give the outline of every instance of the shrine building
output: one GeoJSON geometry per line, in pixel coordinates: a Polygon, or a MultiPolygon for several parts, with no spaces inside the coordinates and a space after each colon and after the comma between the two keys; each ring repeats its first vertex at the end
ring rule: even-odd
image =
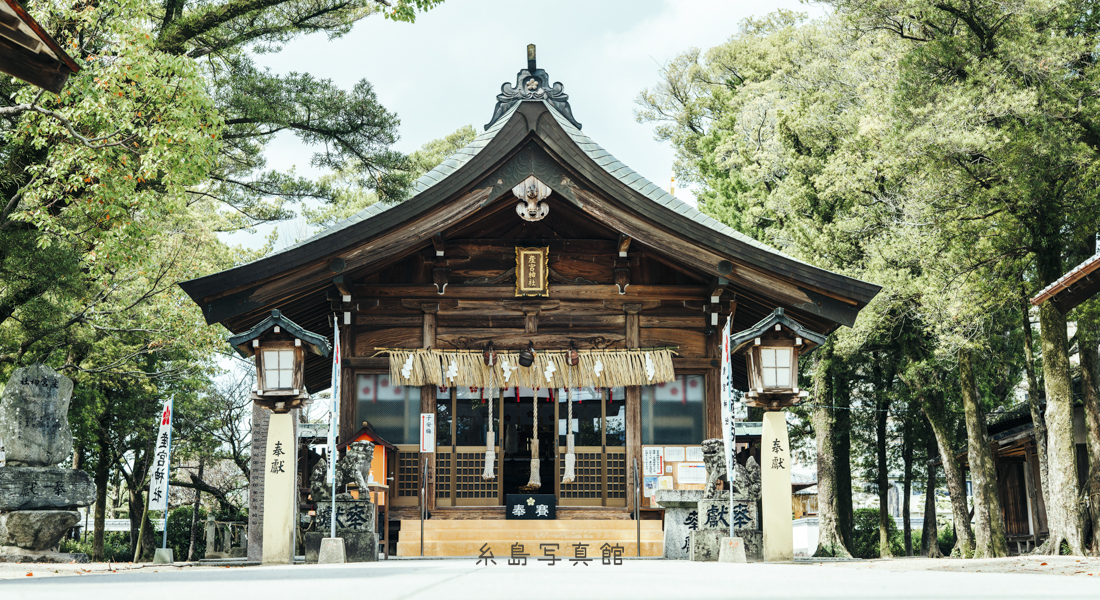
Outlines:
{"type": "MultiPolygon", "coordinates": [[[[390,551],[402,555],[476,555],[483,542],[498,540],[497,557],[507,552],[506,541],[488,534],[505,518],[508,495],[534,493],[553,499],[556,520],[576,520],[578,530],[606,530],[603,538],[621,541],[627,555],[661,555],[661,519],[643,485],[702,490],[701,441],[722,436],[720,409],[722,331],[746,331],[780,309],[786,321],[819,337],[851,324],[881,288],[804,263],[734,230],[681,201],[627,167],[585,134],[562,87],[536,66],[532,49],[514,84],[504,84],[482,134],[418,180],[405,202],[376,204],[312,237],[258,260],[180,284],[212,323],[219,323],[235,334],[248,331],[276,311],[303,329],[331,339],[338,325],[341,351],[340,442],[345,444],[364,431],[392,445],[380,513],[390,551]],[[421,413],[435,414],[435,452],[420,453],[421,413]],[[643,518],[644,532],[631,520],[643,518]]],[[[313,394],[331,387],[332,357],[303,352],[305,390],[313,394]]],[[[734,388],[749,389],[746,360],[732,361],[734,388]]],[[[519,520],[512,533],[541,526],[535,520],[519,520]]],[[[302,503],[308,503],[308,483],[302,482],[302,503]]]]}

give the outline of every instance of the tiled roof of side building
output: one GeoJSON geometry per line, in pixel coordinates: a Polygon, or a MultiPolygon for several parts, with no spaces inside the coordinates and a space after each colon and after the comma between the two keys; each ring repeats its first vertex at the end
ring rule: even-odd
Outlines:
{"type": "Polygon", "coordinates": [[[1051,298],[1056,296],[1063,290],[1095,271],[1100,270],[1100,252],[1098,252],[1043,289],[1030,300],[1033,305],[1039,305],[1051,298]]]}

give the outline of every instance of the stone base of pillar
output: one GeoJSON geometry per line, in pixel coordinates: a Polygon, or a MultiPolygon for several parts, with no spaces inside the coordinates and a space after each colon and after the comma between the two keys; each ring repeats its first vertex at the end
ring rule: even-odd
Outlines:
{"type": "Polygon", "coordinates": [[[341,538],[323,538],[321,541],[318,556],[318,564],[344,564],[346,560],[344,540],[341,538]]]}
{"type": "Polygon", "coordinates": [[[738,537],[723,537],[719,543],[719,557],[718,562],[742,563],[747,563],[744,541],[738,537]]]}
{"type": "Polygon", "coordinates": [[[172,548],[157,548],[154,553],[153,564],[157,564],[170,565],[174,563],[174,553],[172,548]]]}

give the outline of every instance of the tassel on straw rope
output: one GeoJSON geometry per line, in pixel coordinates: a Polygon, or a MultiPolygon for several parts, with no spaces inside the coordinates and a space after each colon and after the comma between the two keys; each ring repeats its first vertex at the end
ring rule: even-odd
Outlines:
{"type": "Polygon", "coordinates": [[[486,447],[485,465],[482,476],[485,481],[492,480],[495,476],[495,436],[493,428],[493,399],[496,393],[495,378],[495,371],[490,368],[489,373],[488,427],[486,447]]]}
{"type": "Polygon", "coordinates": [[[573,398],[572,377],[572,371],[574,367],[567,367],[569,370],[569,386],[567,396],[567,431],[566,436],[567,448],[567,452],[565,456],[565,468],[562,480],[562,484],[570,484],[574,482],[575,478],[575,471],[574,467],[575,463],[573,426],[572,409],[573,398]]]}
{"type": "Polygon", "coordinates": [[[538,389],[536,388],[533,399],[533,434],[531,440],[531,450],[532,456],[530,466],[531,471],[529,482],[522,489],[525,491],[534,491],[541,488],[539,456],[538,421],[538,389]]]}

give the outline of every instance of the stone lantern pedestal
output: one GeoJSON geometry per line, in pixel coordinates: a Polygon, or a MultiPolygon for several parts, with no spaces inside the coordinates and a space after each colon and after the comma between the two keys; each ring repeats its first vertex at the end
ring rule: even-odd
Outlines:
{"type": "Polygon", "coordinates": [[[793,525],[791,504],[792,492],[791,479],[790,448],[785,413],[781,411],[764,412],[762,437],[761,494],[763,513],[763,555],[765,562],[793,561],[793,525]]]}

